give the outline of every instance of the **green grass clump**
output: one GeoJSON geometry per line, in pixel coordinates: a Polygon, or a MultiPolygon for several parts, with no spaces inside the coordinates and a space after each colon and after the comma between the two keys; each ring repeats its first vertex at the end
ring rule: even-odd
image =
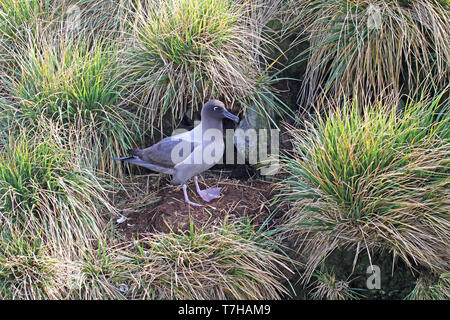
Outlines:
{"type": "Polygon", "coordinates": [[[431,281],[433,280],[426,276],[419,277],[417,281],[416,285],[410,294],[405,299],[412,300],[448,300],[450,297],[450,272],[445,272],[440,275],[437,281],[431,281]]]}
{"type": "Polygon", "coordinates": [[[277,253],[265,242],[262,234],[255,233],[251,225],[244,221],[233,221],[222,227],[209,231],[198,230],[183,234],[154,234],[139,240],[134,250],[121,250],[119,258],[127,262],[128,268],[136,282],[128,282],[130,298],[185,299],[279,299],[288,292],[285,286],[287,280],[282,271],[291,272],[287,266],[286,257],[277,253]]]}
{"type": "Polygon", "coordinates": [[[40,21],[48,18],[55,7],[52,6],[54,1],[44,0],[28,0],[24,1],[10,0],[0,0],[0,39],[2,39],[1,47],[5,50],[7,44],[10,46],[17,46],[27,43],[27,39],[30,34],[38,34],[40,26],[40,21]]]}
{"type": "Polygon", "coordinates": [[[111,39],[113,39],[119,43],[124,35],[130,31],[127,22],[128,16],[132,13],[131,9],[136,2],[135,0],[75,0],[66,4],[67,8],[64,16],[68,16],[77,23],[77,29],[72,32],[73,36],[77,37],[77,34],[83,36],[86,34],[95,34],[96,36],[111,39]]]}
{"type": "Polygon", "coordinates": [[[130,49],[129,61],[130,69],[129,79],[134,79],[134,95],[141,98],[142,118],[163,129],[163,116],[169,117],[173,127],[179,122],[187,110],[198,111],[203,103],[213,97],[229,102],[244,100],[249,102],[255,94],[256,87],[263,83],[260,78],[268,66],[264,66],[264,53],[260,46],[267,41],[262,37],[259,19],[249,22],[251,1],[243,3],[227,0],[171,0],[162,2],[154,1],[143,1],[138,3],[130,19],[133,30],[134,45],[130,49]]]}
{"type": "Polygon", "coordinates": [[[361,107],[356,100],[332,111],[325,118],[319,117],[315,123],[307,123],[305,130],[293,129],[292,135],[294,147],[292,158],[286,158],[285,165],[289,177],[282,182],[283,201],[288,201],[291,208],[287,214],[286,231],[299,239],[299,250],[305,254],[307,278],[324,259],[337,248],[356,248],[356,257],[360,250],[367,249],[369,256],[372,250],[383,248],[402,258],[408,265],[419,264],[439,273],[449,269],[448,252],[450,222],[448,208],[450,136],[449,131],[448,102],[438,97],[431,101],[408,102],[402,111],[397,111],[395,107],[369,106],[361,107]]]}
{"type": "Polygon", "coordinates": [[[299,40],[309,42],[307,69],[300,93],[300,102],[306,105],[314,102],[324,94],[330,94],[336,98],[363,93],[375,98],[387,90],[399,93],[407,93],[414,90],[425,81],[437,92],[449,82],[450,42],[448,23],[450,18],[448,10],[435,0],[410,1],[407,5],[397,1],[351,1],[345,0],[335,1],[323,0],[317,1],[297,0],[292,2],[294,10],[298,12],[293,22],[301,33],[299,40]]]}
{"type": "Polygon", "coordinates": [[[110,204],[102,182],[90,170],[80,167],[75,154],[65,149],[53,128],[48,134],[39,136],[23,133],[16,137],[11,136],[6,148],[6,152],[0,155],[0,208],[2,224],[0,235],[3,244],[9,245],[11,239],[23,237],[40,243],[49,254],[57,254],[63,256],[69,256],[77,252],[80,247],[90,247],[92,240],[97,238],[101,234],[107,220],[106,212],[114,213],[115,211],[110,204]]]}
{"type": "Polygon", "coordinates": [[[62,38],[59,43],[47,42],[41,39],[28,47],[26,54],[17,55],[16,59],[20,67],[19,71],[13,69],[7,80],[10,102],[1,104],[0,108],[9,113],[20,126],[33,127],[43,117],[49,121],[59,123],[66,133],[74,132],[76,138],[83,141],[84,147],[81,151],[80,157],[94,167],[106,172],[115,173],[120,169],[112,159],[126,152],[133,144],[133,140],[140,132],[135,115],[126,109],[126,102],[122,97],[124,82],[118,60],[118,52],[111,43],[100,41],[94,43],[84,42],[80,40],[72,41],[62,38]]]}
{"type": "Polygon", "coordinates": [[[38,239],[31,239],[28,237],[22,237],[18,236],[7,240],[2,239],[0,243],[0,298],[4,300],[21,299],[19,300],[30,299],[62,299],[61,288],[54,288],[59,263],[57,258],[50,256],[42,247],[38,239]]]}
{"type": "Polygon", "coordinates": [[[185,234],[167,233],[150,234],[138,240],[118,243],[111,242],[99,237],[95,248],[90,247],[80,248],[80,255],[71,259],[52,259],[39,244],[14,240],[0,245],[0,298],[9,299],[118,299],[279,299],[288,293],[286,273],[291,272],[287,265],[288,261],[286,257],[277,253],[261,233],[255,233],[248,221],[235,220],[227,223],[224,227],[211,230],[192,230],[185,234]]]}
{"type": "Polygon", "coordinates": [[[326,269],[326,267],[322,266],[319,271],[315,272],[313,276],[317,279],[312,283],[312,289],[309,291],[312,299],[340,300],[355,300],[359,299],[363,297],[358,291],[358,289],[352,288],[350,285],[350,281],[346,280],[340,280],[336,279],[336,275],[331,270],[331,272],[326,269]]]}

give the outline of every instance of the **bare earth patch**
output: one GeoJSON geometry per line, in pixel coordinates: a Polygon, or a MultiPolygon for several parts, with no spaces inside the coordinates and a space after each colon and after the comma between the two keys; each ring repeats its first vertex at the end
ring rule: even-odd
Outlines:
{"type": "Polygon", "coordinates": [[[228,179],[206,178],[208,179],[199,179],[200,188],[222,187],[221,198],[214,200],[209,203],[204,202],[196,193],[194,184],[189,182],[188,189],[189,200],[205,205],[201,207],[195,207],[185,204],[181,186],[174,186],[166,184],[161,187],[155,186],[149,186],[149,196],[156,201],[144,205],[124,208],[123,213],[126,220],[116,226],[127,238],[132,238],[140,234],[158,232],[174,232],[189,231],[191,219],[195,228],[206,228],[222,224],[226,218],[241,217],[248,217],[256,227],[261,226],[271,214],[269,204],[274,192],[271,183],[261,180],[248,180],[244,181],[228,179]]]}

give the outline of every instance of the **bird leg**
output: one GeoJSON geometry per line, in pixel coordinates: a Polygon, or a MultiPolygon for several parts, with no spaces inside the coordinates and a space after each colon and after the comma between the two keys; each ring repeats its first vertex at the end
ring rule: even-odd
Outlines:
{"type": "Polygon", "coordinates": [[[219,187],[206,189],[204,190],[200,190],[200,188],[198,184],[198,177],[196,176],[195,175],[194,179],[196,190],[199,195],[204,201],[208,202],[214,199],[220,198],[220,192],[221,188],[219,187]]]}
{"type": "Polygon", "coordinates": [[[182,186],[184,194],[185,202],[190,205],[195,206],[203,206],[200,204],[196,203],[189,200],[187,193],[187,186],[188,185],[184,184],[182,186]]]}

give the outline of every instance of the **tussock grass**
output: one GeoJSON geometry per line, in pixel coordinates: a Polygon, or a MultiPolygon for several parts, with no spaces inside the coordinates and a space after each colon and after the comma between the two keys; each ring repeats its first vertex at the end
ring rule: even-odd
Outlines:
{"type": "Polygon", "coordinates": [[[286,257],[277,253],[263,241],[262,235],[254,232],[252,226],[246,221],[231,221],[228,225],[209,231],[193,230],[185,234],[154,234],[139,240],[135,249],[121,252],[121,259],[125,260],[137,282],[129,284],[129,288],[132,298],[194,299],[279,299],[287,293],[285,273],[290,273],[286,257]]]}
{"type": "MultiPolygon", "coordinates": [[[[76,21],[78,28],[74,33],[77,31],[82,34],[94,34],[103,38],[113,39],[118,42],[123,40],[123,37],[130,31],[128,27],[127,21],[132,12],[133,5],[138,1],[130,0],[85,0],[81,1],[73,1],[66,4],[66,16],[71,16],[72,20],[76,21]]],[[[72,35],[76,37],[77,33],[72,35]]]]}
{"type": "Polygon", "coordinates": [[[49,257],[44,257],[40,249],[39,239],[34,240],[15,237],[6,242],[3,238],[0,243],[0,297],[3,299],[44,299],[52,295],[47,290],[49,286],[48,282],[52,275],[52,270],[51,265],[54,260],[49,257]]]}
{"type": "Polygon", "coordinates": [[[110,243],[100,240],[95,248],[81,250],[78,258],[67,260],[51,258],[42,251],[42,246],[31,247],[30,242],[11,241],[0,249],[0,297],[8,299],[59,299],[63,298],[78,299],[279,299],[288,292],[285,273],[291,273],[286,257],[275,253],[271,247],[254,232],[248,222],[235,220],[231,222],[223,228],[206,231],[199,230],[184,234],[152,234],[135,241],[110,243]]]}
{"type": "Polygon", "coordinates": [[[383,248],[402,258],[410,266],[419,264],[438,272],[448,271],[449,241],[448,189],[449,183],[449,132],[448,101],[443,101],[439,98],[407,103],[403,111],[397,111],[395,106],[382,105],[361,107],[356,100],[346,103],[323,118],[319,116],[316,122],[307,124],[305,131],[292,128],[294,149],[292,157],[285,159],[285,167],[289,177],[281,183],[283,201],[289,201],[291,206],[285,224],[287,234],[294,234],[299,250],[306,259],[306,281],[325,257],[337,248],[354,248],[356,262],[359,251],[366,249],[370,255],[371,250],[383,248]]]}
{"type": "Polygon", "coordinates": [[[10,0],[0,0],[0,36],[2,49],[6,49],[6,45],[12,46],[16,49],[22,44],[26,44],[30,33],[34,35],[38,34],[43,30],[40,30],[42,26],[40,22],[43,20],[50,19],[52,14],[57,6],[54,5],[54,1],[44,0],[28,0],[24,1],[10,0]]]}
{"type": "MultiPolygon", "coordinates": [[[[253,100],[262,101],[260,96],[267,97],[267,93],[260,90],[255,93],[255,88],[263,86],[266,68],[265,57],[261,44],[269,41],[262,36],[262,23],[266,22],[275,5],[255,19],[249,20],[256,7],[251,5],[254,2],[238,2],[226,0],[182,0],[154,1],[148,0],[137,3],[130,21],[133,32],[134,44],[130,49],[130,79],[135,79],[133,96],[141,97],[140,104],[145,108],[139,108],[143,114],[139,116],[163,128],[163,116],[168,116],[173,126],[179,122],[187,110],[197,111],[206,100],[215,97],[233,105],[239,99],[249,102],[253,100]]],[[[266,98],[272,104],[268,107],[282,108],[276,103],[266,98]]],[[[269,91],[269,99],[275,95],[269,91]]]]}
{"type": "Polygon", "coordinates": [[[305,106],[312,104],[324,94],[329,94],[336,98],[364,93],[372,97],[377,97],[386,90],[404,93],[413,90],[426,81],[435,92],[443,88],[449,81],[450,48],[448,22],[450,18],[447,3],[431,0],[409,1],[349,1],[345,0],[335,1],[322,0],[318,1],[297,0],[292,2],[292,8],[297,14],[292,16],[291,30],[300,30],[299,41],[306,41],[310,43],[308,51],[309,59],[300,95],[300,103],[305,106]]]}
{"type": "Polygon", "coordinates": [[[2,0],[0,3],[0,93],[5,90],[4,77],[8,72],[10,67],[15,65],[11,56],[19,53],[28,41],[29,36],[38,35],[40,28],[40,17],[45,15],[45,8],[39,0],[31,1],[2,0]]]}
{"type": "Polygon", "coordinates": [[[405,299],[412,300],[448,300],[450,296],[450,273],[446,272],[440,275],[437,281],[433,281],[427,276],[422,276],[418,279],[415,287],[412,291],[405,299]]]}
{"type": "Polygon", "coordinates": [[[319,271],[315,272],[313,276],[317,279],[311,284],[312,288],[310,291],[310,295],[312,299],[340,300],[354,300],[359,299],[363,297],[356,289],[350,286],[350,281],[346,280],[340,280],[336,279],[336,275],[332,271],[328,271],[323,265],[319,271]]]}
{"type": "Polygon", "coordinates": [[[0,235],[1,239],[8,244],[8,239],[17,238],[30,239],[34,242],[39,243],[51,254],[57,254],[62,256],[75,254],[80,247],[91,247],[91,242],[100,236],[105,226],[105,212],[115,213],[115,209],[110,205],[107,194],[102,182],[89,170],[79,166],[74,154],[64,148],[54,129],[49,128],[50,134],[33,135],[28,132],[22,132],[19,136],[10,138],[6,147],[6,153],[0,155],[0,217],[3,225],[0,235]]]}
{"type": "Polygon", "coordinates": [[[85,41],[77,40],[72,41],[62,37],[58,42],[42,39],[27,47],[27,52],[15,56],[19,70],[12,69],[7,82],[10,101],[2,101],[0,108],[9,113],[11,118],[21,126],[32,127],[43,117],[60,125],[66,133],[74,132],[78,140],[82,140],[85,147],[79,157],[90,163],[93,167],[109,173],[117,173],[120,169],[112,159],[118,155],[123,154],[133,145],[134,137],[139,136],[140,130],[137,124],[136,115],[127,110],[125,101],[122,97],[124,82],[118,60],[119,53],[112,43],[97,41],[93,44],[85,41]]]}

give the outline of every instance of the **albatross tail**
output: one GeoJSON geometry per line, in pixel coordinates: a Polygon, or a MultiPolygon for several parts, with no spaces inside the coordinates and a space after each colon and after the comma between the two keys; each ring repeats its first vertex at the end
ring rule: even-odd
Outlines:
{"type": "Polygon", "coordinates": [[[114,160],[132,163],[137,165],[142,166],[151,170],[162,173],[169,174],[173,175],[176,171],[173,169],[160,166],[144,161],[136,157],[132,156],[127,156],[129,157],[124,157],[116,158],[112,159],[114,160]]]}
{"type": "Polygon", "coordinates": [[[125,157],[113,158],[113,160],[120,161],[126,161],[130,159],[131,159],[135,158],[132,156],[129,156],[125,157]]]}

